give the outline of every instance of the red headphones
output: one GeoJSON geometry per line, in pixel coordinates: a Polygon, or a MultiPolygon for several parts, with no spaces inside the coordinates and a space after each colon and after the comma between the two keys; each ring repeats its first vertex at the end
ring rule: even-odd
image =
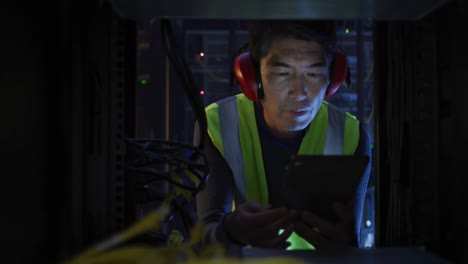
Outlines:
{"type": "MultiPolygon", "coordinates": [[[[261,93],[263,93],[259,71],[259,67],[255,66],[249,52],[244,52],[237,57],[234,63],[234,74],[236,82],[239,84],[241,90],[247,98],[253,101],[258,101],[259,97],[262,97],[261,93]]],[[[333,95],[345,80],[350,84],[349,74],[347,62],[347,58],[343,50],[339,49],[336,49],[332,63],[332,71],[330,75],[330,82],[325,95],[325,99],[326,99],[333,95]]]]}

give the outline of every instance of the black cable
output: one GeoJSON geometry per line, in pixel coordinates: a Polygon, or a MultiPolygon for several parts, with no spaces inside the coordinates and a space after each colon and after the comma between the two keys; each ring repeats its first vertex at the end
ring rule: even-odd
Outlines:
{"type": "Polygon", "coordinates": [[[207,125],[206,116],[203,103],[199,95],[199,89],[196,88],[193,76],[184,58],[179,55],[182,54],[181,50],[177,44],[174,37],[170,21],[167,19],[161,19],[161,30],[164,47],[170,60],[174,65],[177,73],[179,74],[181,78],[183,83],[183,87],[188,96],[193,108],[197,118],[201,133],[200,140],[198,147],[203,146],[206,136],[207,125]]]}
{"type": "MultiPolygon", "coordinates": [[[[135,177],[143,177],[138,180],[145,185],[148,192],[154,189],[150,186],[155,182],[160,181],[168,182],[173,187],[181,188],[190,192],[190,198],[183,195],[179,195],[169,201],[171,216],[175,214],[179,213],[185,232],[190,232],[190,228],[194,224],[189,214],[185,211],[185,206],[189,204],[204,187],[207,180],[209,168],[207,159],[197,147],[183,143],[158,139],[144,139],[127,139],[128,145],[128,155],[126,169],[129,172],[136,172],[135,177]],[[197,161],[189,158],[194,156],[198,156],[197,161]]],[[[150,195],[149,200],[153,199],[164,200],[161,195],[158,196],[150,195]]],[[[172,187],[168,194],[174,191],[172,187]]]]}
{"type": "MultiPolygon", "coordinates": [[[[201,133],[198,144],[190,145],[178,142],[156,139],[128,139],[128,151],[129,157],[126,166],[127,172],[136,172],[137,176],[143,177],[140,181],[147,186],[149,184],[156,181],[167,181],[172,187],[181,188],[190,192],[190,197],[180,195],[170,200],[171,216],[179,212],[185,229],[188,233],[193,224],[192,220],[184,208],[204,187],[208,177],[208,173],[209,169],[207,160],[201,151],[207,136],[207,121],[203,103],[191,72],[175,39],[169,19],[161,19],[161,34],[164,48],[170,61],[174,67],[183,84],[183,88],[188,98],[196,116],[196,120],[201,133]]],[[[171,188],[169,195],[174,193],[170,193],[175,188],[171,188]]]]}
{"type": "Polygon", "coordinates": [[[146,179],[148,183],[149,182],[152,182],[160,180],[163,180],[168,182],[178,187],[191,191],[196,192],[198,188],[189,186],[179,183],[172,179],[164,173],[159,172],[159,171],[146,168],[136,168],[128,167],[126,168],[128,172],[136,172],[142,174],[147,174],[153,176],[146,179]]]}
{"type": "Polygon", "coordinates": [[[129,153],[135,153],[135,157],[129,157],[126,167],[127,171],[136,172],[140,173],[144,175],[149,175],[148,181],[161,180],[165,180],[179,187],[192,191],[194,196],[203,189],[208,178],[209,167],[207,159],[199,149],[193,146],[186,144],[177,142],[154,139],[128,139],[129,147],[129,153]],[[187,172],[191,173],[200,181],[198,185],[194,187],[179,183],[172,179],[171,175],[176,174],[188,179],[187,172]],[[155,168],[162,165],[168,165],[171,167],[169,171],[162,171],[155,168]],[[198,156],[197,161],[185,158],[189,150],[191,157],[198,156]]]}

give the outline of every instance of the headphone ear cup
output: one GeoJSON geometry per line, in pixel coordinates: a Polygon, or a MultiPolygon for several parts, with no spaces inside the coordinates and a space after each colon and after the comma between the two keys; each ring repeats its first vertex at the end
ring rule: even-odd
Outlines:
{"type": "Polygon", "coordinates": [[[258,95],[258,87],[257,76],[254,64],[252,60],[249,52],[244,52],[238,56],[235,60],[234,65],[234,75],[235,79],[244,95],[249,99],[253,101],[258,101],[259,96],[258,95]]]}
{"type": "Polygon", "coordinates": [[[334,54],[334,57],[332,63],[330,81],[329,87],[328,87],[325,95],[325,99],[326,99],[333,95],[338,89],[346,79],[348,70],[347,59],[346,55],[343,50],[339,49],[337,49],[334,54]]]}

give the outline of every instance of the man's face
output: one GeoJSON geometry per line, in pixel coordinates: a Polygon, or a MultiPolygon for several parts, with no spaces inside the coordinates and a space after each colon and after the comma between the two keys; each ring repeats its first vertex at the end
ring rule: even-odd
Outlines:
{"type": "Polygon", "coordinates": [[[323,49],[319,43],[312,41],[307,41],[290,38],[277,38],[272,40],[271,47],[268,53],[260,62],[262,81],[265,96],[262,102],[265,120],[270,129],[278,136],[285,136],[292,135],[308,126],[315,116],[322,104],[329,81],[328,64],[323,49]]]}

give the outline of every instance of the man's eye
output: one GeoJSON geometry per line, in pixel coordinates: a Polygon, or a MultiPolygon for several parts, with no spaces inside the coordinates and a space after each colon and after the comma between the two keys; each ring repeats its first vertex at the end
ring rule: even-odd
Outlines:
{"type": "Polygon", "coordinates": [[[313,77],[317,77],[321,75],[321,73],[315,73],[311,72],[306,74],[308,75],[306,76],[313,77]]]}
{"type": "Polygon", "coordinates": [[[287,76],[290,74],[287,72],[279,72],[281,73],[276,73],[276,75],[281,76],[287,76]]]}

